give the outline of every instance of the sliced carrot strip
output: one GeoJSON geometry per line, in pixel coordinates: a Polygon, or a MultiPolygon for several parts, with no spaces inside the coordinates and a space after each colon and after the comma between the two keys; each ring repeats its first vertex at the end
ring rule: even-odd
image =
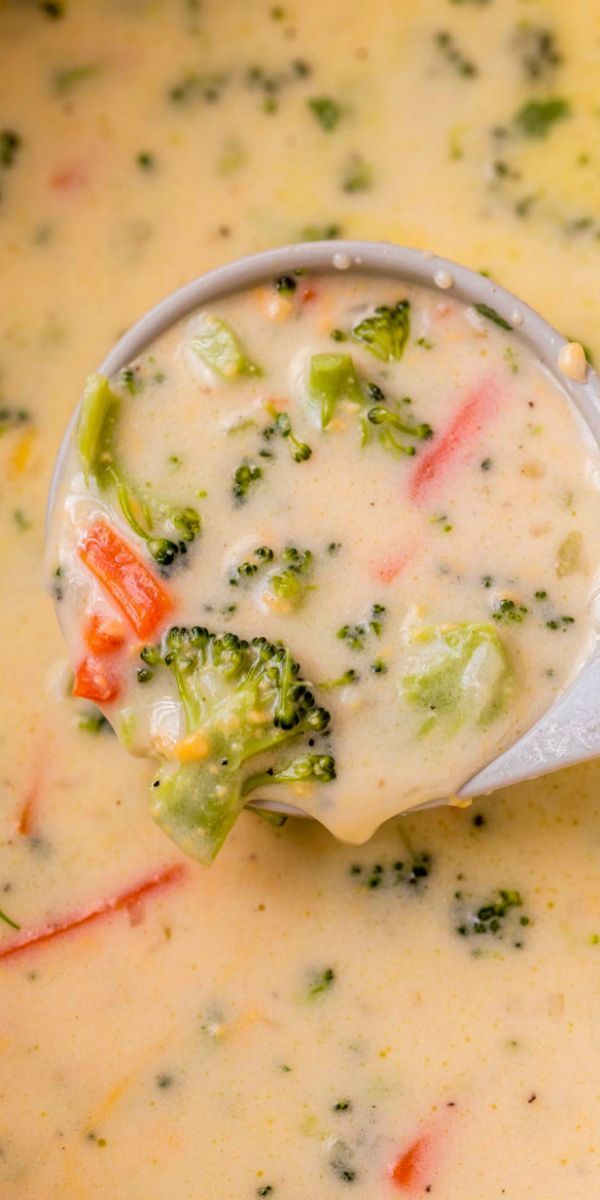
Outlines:
{"type": "Polygon", "coordinates": [[[85,698],[100,704],[110,702],[116,699],[120,690],[120,681],[114,669],[109,665],[90,653],[81,661],[76,669],[72,694],[77,697],[85,698]]]}
{"type": "Polygon", "coordinates": [[[498,409],[498,393],[494,382],[488,379],[481,382],[469,395],[452,419],[446,430],[431,440],[430,447],[418,455],[408,486],[410,498],[416,503],[424,501],[431,490],[443,481],[445,475],[473,452],[479,434],[498,409]]]}
{"type": "Polygon", "coordinates": [[[83,638],[90,651],[99,654],[107,654],[121,647],[125,640],[125,629],[120,619],[96,613],[90,613],[86,618],[83,631],[83,638]]]}
{"type": "Polygon", "coordinates": [[[97,521],[86,533],[79,544],[78,553],[86,565],[103,585],[122,610],[139,637],[146,638],[154,634],[173,608],[172,599],[156,577],[137,556],[129,544],[125,542],[115,530],[103,521],[97,521]]]}
{"type": "Polygon", "coordinates": [[[162,869],[125,891],[97,903],[82,913],[70,916],[43,926],[22,932],[18,938],[0,947],[0,958],[8,958],[62,936],[122,910],[130,910],[147,897],[182,880],[186,872],[183,864],[177,864],[162,869]]]}

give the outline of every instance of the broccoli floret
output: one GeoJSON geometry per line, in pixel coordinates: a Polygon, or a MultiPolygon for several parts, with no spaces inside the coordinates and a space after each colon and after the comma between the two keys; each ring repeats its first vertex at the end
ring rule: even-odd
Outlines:
{"type": "Polygon", "coordinates": [[[237,503],[244,503],[248,496],[249,491],[252,485],[260,480],[263,474],[261,467],[249,460],[244,460],[235,470],[233,478],[232,492],[237,503]]]}
{"type": "Polygon", "coordinates": [[[94,478],[100,492],[115,491],[123,515],[133,532],[145,541],[149,554],[161,566],[170,566],[178,556],[187,552],[188,545],[201,533],[201,518],[195,508],[171,505],[163,501],[148,501],[140,497],[136,489],[130,482],[118,458],[115,445],[116,428],[121,408],[121,398],[111,387],[108,379],[98,373],[88,377],[84,391],[78,428],[78,447],[86,479],[94,478]]]}
{"type": "Polygon", "coordinates": [[[311,457],[312,451],[311,447],[297,438],[294,434],[289,416],[284,412],[279,413],[267,404],[267,409],[274,418],[273,424],[263,430],[263,436],[268,442],[275,434],[279,434],[286,440],[289,447],[292,459],[296,462],[302,462],[311,457]]]}
{"type": "Polygon", "coordinates": [[[376,307],[373,315],[365,318],[353,327],[352,334],[354,340],[365,346],[373,355],[385,362],[401,360],[410,332],[410,302],[404,298],[392,306],[382,305],[376,307]]]}
{"type": "Polygon", "coordinates": [[[202,627],[173,627],[160,645],[145,647],[140,657],[153,676],[166,670],[173,674],[185,719],[186,735],[174,750],[175,759],[163,762],[152,787],[152,810],[154,818],[182,849],[205,863],[212,862],[250,793],[265,783],[287,783],[301,780],[325,783],[335,778],[335,764],[329,755],[307,753],[287,764],[281,762],[280,751],[301,739],[312,740],[329,729],[329,713],[318,704],[307,683],[300,677],[300,667],[286,647],[258,636],[249,642],[232,633],[217,635],[202,627]],[[258,773],[249,771],[257,758],[258,773]]]}
{"type": "Polygon", "coordinates": [[[255,376],[260,374],[260,368],[247,357],[235,333],[222,319],[204,312],[198,319],[190,345],[193,350],[211,370],[226,380],[233,380],[246,376],[255,376]]]}
{"type": "Polygon", "coordinates": [[[352,625],[344,625],[338,631],[336,636],[341,640],[346,641],[353,650],[363,650],[367,639],[372,632],[377,637],[381,636],[384,615],[386,611],[385,607],[379,603],[372,604],[368,620],[352,625]]]}
{"type": "MultiPolygon", "coordinates": [[[[416,453],[414,445],[399,441],[395,435],[396,431],[419,440],[429,439],[433,433],[432,427],[427,423],[414,424],[403,419],[401,415],[382,404],[378,404],[371,408],[366,414],[368,422],[372,425],[378,427],[380,443],[388,450],[396,456],[404,455],[412,456],[416,453]]],[[[363,431],[363,441],[368,440],[368,428],[363,431]]]]}
{"type": "Polygon", "coordinates": [[[246,779],[243,785],[243,792],[244,796],[257,789],[274,784],[281,784],[314,780],[321,782],[330,782],[336,778],[335,761],[331,755],[304,754],[295,759],[285,767],[279,770],[270,768],[246,779]]]}
{"type": "Polygon", "coordinates": [[[312,553],[308,550],[301,551],[294,547],[287,547],[283,552],[281,558],[282,566],[272,573],[269,580],[269,591],[279,600],[285,601],[292,607],[297,607],[301,604],[310,585],[310,579],[313,563],[312,553]]]}

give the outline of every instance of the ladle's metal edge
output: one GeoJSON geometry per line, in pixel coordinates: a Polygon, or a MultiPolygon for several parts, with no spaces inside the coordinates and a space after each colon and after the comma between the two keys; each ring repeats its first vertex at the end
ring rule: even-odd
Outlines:
{"type": "MultiPolygon", "coordinates": [[[[387,275],[429,287],[473,305],[488,304],[538,356],[570,399],[600,450],[600,377],[589,367],[584,384],[565,377],[558,367],[559,353],[568,340],[527,304],[488,278],[462,265],[424,251],[384,242],[346,240],[296,244],[251,255],[203,274],[159,302],[122,336],[97,369],[110,376],[129,363],[172,325],[203,304],[294,271],[331,272],[335,270],[387,275]]],[[[468,799],[600,755],[600,644],[597,640],[568,688],[536,724],[513,745],[465,783],[458,793],[458,799],[468,799]]],[[[78,405],[66,430],[51,479],[46,520],[47,535],[50,531],[52,514],[79,411],[78,405]]],[[[307,815],[292,806],[274,801],[259,802],[264,809],[296,816],[307,815]]],[[[448,800],[443,797],[419,807],[426,808],[448,800]]]]}

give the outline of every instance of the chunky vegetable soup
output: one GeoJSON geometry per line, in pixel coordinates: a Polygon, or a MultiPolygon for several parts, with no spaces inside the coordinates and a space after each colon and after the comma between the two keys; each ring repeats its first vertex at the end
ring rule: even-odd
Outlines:
{"type": "Polygon", "coordinates": [[[421,802],[448,796],[547,708],[590,645],[593,586],[600,548],[596,459],[559,388],[503,318],[486,305],[467,307],[444,292],[336,272],[312,277],[294,273],[199,312],[172,329],[112,380],[92,375],[85,390],[68,490],[58,509],[57,559],[51,578],[75,667],[75,694],[99,703],[127,748],[159,760],[151,790],[153,815],[183,849],[210,862],[247,799],[264,794],[295,800],[341,837],[364,841],[384,819],[421,802]]]}
{"type": "MultiPolygon", "coordinates": [[[[0,1195],[3,1200],[269,1200],[436,1198],[440,1200],[588,1200],[599,1191],[600,768],[592,763],[478,802],[469,809],[441,809],[396,819],[360,848],[342,845],[315,822],[290,821],[280,830],[243,811],[210,871],[179,852],[148,815],[149,762],[126,754],[93,702],[72,697],[64,644],[42,581],[44,507],[54,455],[86,376],[124,329],[170,289],[239,254],[318,235],[382,238],[436,250],[487,273],[529,301],[597,359],[600,181],[597,144],[599,55],[597,0],[351,2],[227,0],[5,0],[0,7],[0,255],[0,535],[3,554],[0,903],[0,1195]]],[[[489,547],[494,588],[472,583],[482,614],[431,612],[421,624],[486,620],[509,651],[515,675],[526,644],[565,680],[585,644],[597,527],[582,519],[584,477],[576,478],[576,515],[544,491],[583,451],[552,387],[542,383],[545,408],[570,450],[547,459],[548,422],[522,417],[499,463],[488,426],[485,452],[459,460],[416,518],[442,562],[455,563],[466,520],[459,506],[458,474],[482,495],[527,462],[544,470],[520,481],[552,509],[553,532],[530,538],[538,513],[511,512],[513,527],[527,532],[544,577],[524,563],[512,585],[502,564],[506,526],[467,556],[489,547]],[[571,532],[581,534],[589,574],[556,575],[558,548],[571,532]],[[491,591],[507,588],[528,611],[522,622],[493,622],[491,591]],[[543,621],[575,616],[573,626],[547,631],[543,621]],[[426,519],[443,513],[452,531],[426,519]]],[[[327,321],[311,352],[351,356],[359,379],[381,386],[385,407],[432,426],[434,433],[398,459],[380,443],[387,426],[371,422],[362,460],[374,478],[409,479],[445,429],[412,372],[435,370],[435,351],[418,345],[417,300],[403,359],[389,368],[353,338],[337,343],[327,321]],[[411,388],[390,385],[411,369],[411,388]]],[[[222,495],[240,526],[255,519],[278,470],[299,482],[337,438],[359,456],[362,407],[346,430],[320,430],[317,405],[300,420],[300,393],[285,393],[293,436],[314,452],[298,464],[281,430],[262,443],[262,430],[278,419],[257,406],[257,429],[226,437],[232,472],[248,457],[264,470],[238,507],[223,475],[222,495]]],[[[397,580],[345,605],[328,628],[331,667],[316,679],[304,640],[294,653],[333,727],[343,692],[315,686],[354,668],[363,686],[391,688],[390,674],[370,675],[389,638],[388,590],[404,587],[425,562],[414,559],[397,580]],[[374,602],[387,607],[382,630],[357,651],[336,632],[369,621],[374,602]]],[[[203,526],[186,553],[190,576],[214,537],[207,455],[198,455],[192,496],[190,438],[164,448],[184,461],[145,474],[134,430],[145,397],[111,382],[122,401],[115,435],[130,489],[152,482],[158,502],[196,510],[203,526]]],[[[233,588],[228,576],[263,544],[281,556],[289,541],[271,536],[222,554],[209,603],[257,613],[275,563],[233,588]]],[[[179,560],[167,577],[126,522],[112,485],[101,494],[108,521],[171,595],[189,575],[179,560]]],[[[232,306],[213,313],[231,326],[248,358],[265,369],[293,323],[274,324],[264,352],[232,306]]],[[[344,566],[314,534],[307,522],[289,544],[313,552],[314,585],[344,566]]],[[[235,624],[190,611],[168,621],[245,634],[235,624]]],[[[409,297],[399,286],[368,297],[362,314],[409,297]]],[[[503,359],[498,368],[510,394],[533,365],[519,360],[516,374],[503,359]]],[[[488,321],[479,348],[519,345],[488,321]]],[[[177,698],[173,674],[157,663],[151,687],[177,698]]],[[[344,770],[337,752],[338,779],[314,786],[323,804],[344,770]]],[[[398,521],[377,542],[391,554],[398,521]]],[[[428,753],[443,731],[432,729],[420,739],[428,753]]],[[[501,735],[507,708],[482,736],[501,735]]],[[[155,517],[157,538],[178,538],[155,517]]],[[[145,399],[158,405],[160,388],[150,383],[145,399]]],[[[318,593],[306,590],[306,617],[318,593]]],[[[452,387],[445,403],[466,398],[452,387]]]]}

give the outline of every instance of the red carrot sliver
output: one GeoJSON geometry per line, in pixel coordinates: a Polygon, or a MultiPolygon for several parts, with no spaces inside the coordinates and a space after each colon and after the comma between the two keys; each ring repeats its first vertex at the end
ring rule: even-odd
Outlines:
{"type": "Polygon", "coordinates": [[[419,1137],[407,1147],[389,1167],[389,1177],[398,1188],[408,1192],[421,1192],[429,1181],[426,1177],[428,1165],[430,1142],[429,1135],[424,1135],[419,1137]]]}
{"type": "Polygon", "coordinates": [[[461,406],[445,430],[431,441],[429,448],[419,454],[408,485],[410,498],[416,503],[424,502],[429,491],[439,484],[452,467],[457,465],[473,452],[478,435],[497,410],[498,393],[495,384],[488,378],[475,387],[461,406]]]}
{"type": "Polygon", "coordinates": [[[44,926],[21,932],[20,936],[6,945],[0,947],[0,958],[11,957],[76,930],[117,912],[131,909],[148,896],[182,880],[186,872],[183,864],[176,864],[159,871],[127,890],[97,903],[81,914],[67,917],[44,926]]]}
{"type": "Polygon", "coordinates": [[[103,521],[97,521],[86,533],[79,544],[78,553],[86,565],[103,585],[122,610],[139,637],[146,638],[154,634],[174,607],[171,598],[160,582],[138,557],[129,544],[125,542],[115,530],[103,521]]]}
{"type": "Polygon", "coordinates": [[[373,565],[374,575],[384,583],[391,583],[404,569],[408,564],[413,556],[415,547],[411,546],[403,551],[393,554],[373,565]]]}
{"type": "Polygon", "coordinates": [[[72,694],[77,697],[85,698],[98,704],[109,703],[117,698],[120,690],[120,681],[113,667],[90,653],[80,662],[75,671],[74,682],[72,694]]]}

